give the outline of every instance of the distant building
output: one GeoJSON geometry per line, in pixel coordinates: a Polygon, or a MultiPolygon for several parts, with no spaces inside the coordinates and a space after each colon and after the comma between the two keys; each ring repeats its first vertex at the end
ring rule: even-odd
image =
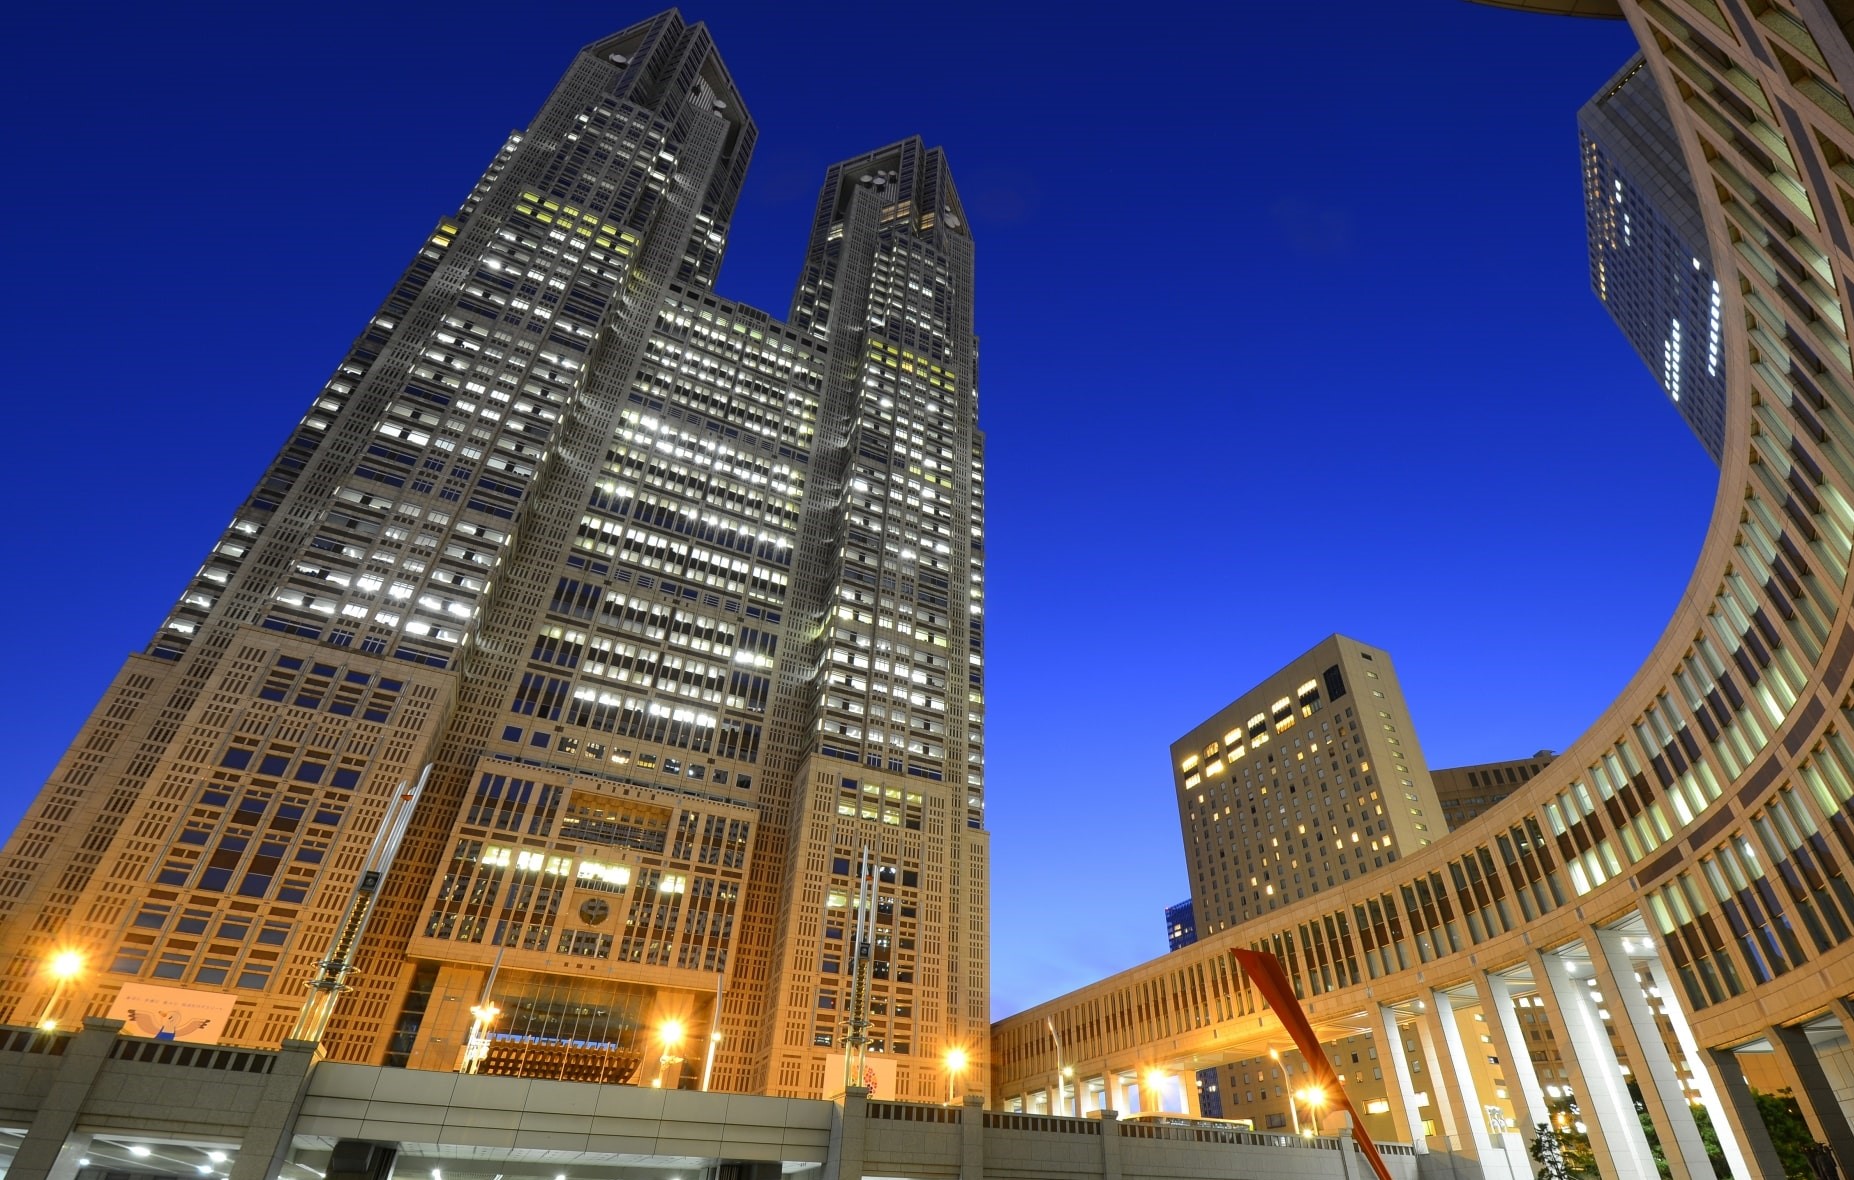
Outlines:
{"type": "Polygon", "coordinates": [[[1720,293],[1693,185],[1663,97],[1638,54],[1578,112],[1592,286],[1596,294],[1716,465],[1723,453],[1725,384],[1720,328],[1720,293]]]}
{"type": "Polygon", "coordinates": [[[1431,778],[1448,828],[1452,831],[1505,797],[1544,768],[1556,756],[1554,751],[1540,750],[1529,758],[1432,770],[1431,778]]]}
{"type": "MultiPolygon", "coordinates": [[[[1183,901],[1165,908],[1165,915],[1169,950],[1175,951],[1195,943],[1197,939],[1193,900],[1188,897],[1183,901]]],[[[1199,1106],[1199,1113],[1205,1117],[1223,1117],[1219,1072],[1216,1067],[1196,1071],[1195,1077],[1199,1106]]]]}
{"type": "Polygon", "coordinates": [[[1167,928],[1168,948],[1175,951],[1196,941],[1196,928],[1192,898],[1187,898],[1181,902],[1166,908],[1165,917],[1167,928]]]}
{"type": "Polygon", "coordinates": [[[1389,655],[1336,634],[1272,674],[1172,745],[1172,767],[1197,929],[1206,936],[1382,867],[1447,830],[1389,655]]]}

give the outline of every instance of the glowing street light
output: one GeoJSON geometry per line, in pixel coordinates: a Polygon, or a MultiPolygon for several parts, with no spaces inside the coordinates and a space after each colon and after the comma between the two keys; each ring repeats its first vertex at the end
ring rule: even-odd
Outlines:
{"type": "Polygon", "coordinates": [[[46,971],[54,980],[54,986],[38,1021],[39,1027],[47,1031],[54,1031],[58,1026],[56,1012],[68,984],[82,972],[84,964],[83,956],[75,950],[66,949],[55,952],[47,962],[46,971]]]}
{"type": "Polygon", "coordinates": [[[1162,1089],[1168,1076],[1161,1070],[1155,1068],[1147,1070],[1143,1077],[1144,1082],[1151,1099],[1151,1110],[1156,1113],[1163,1109],[1162,1095],[1162,1089]]]}
{"type": "Polygon", "coordinates": [[[947,1105],[953,1105],[955,1081],[965,1070],[968,1064],[968,1055],[963,1049],[955,1048],[946,1052],[944,1060],[948,1075],[948,1088],[947,1105]]]}
{"type": "Polygon", "coordinates": [[[491,1033],[493,1025],[502,1010],[486,997],[483,1002],[470,1008],[473,1020],[466,1040],[463,1063],[463,1073],[475,1073],[489,1053],[491,1046],[491,1033]]]}
{"type": "Polygon", "coordinates": [[[1327,1105],[1328,1097],[1324,1087],[1314,1086],[1301,1091],[1299,1095],[1308,1105],[1309,1123],[1305,1133],[1310,1137],[1319,1133],[1321,1122],[1321,1110],[1327,1105]]]}
{"type": "Polygon", "coordinates": [[[654,1085],[661,1087],[671,1066],[680,1066],[683,1061],[680,1050],[685,1033],[684,1025],[679,1019],[665,1020],[659,1027],[658,1032],[663,1049],[659,1065],[659,1075],[654,1085]]]}

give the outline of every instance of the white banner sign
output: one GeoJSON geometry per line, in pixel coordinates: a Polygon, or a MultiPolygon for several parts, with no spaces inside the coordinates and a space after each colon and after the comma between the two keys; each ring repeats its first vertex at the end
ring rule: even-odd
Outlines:
{"type": "Polygon", "coordinates": [[[124,1035],[194,1043],[214,1044],[219,1042],[236,1001],[234,995],[129,982],[123,986],[107,1016],[124,1022],[124,1035]]]}
{"type": "MultiPolygon", "coordinates": [[[[865,1055],[862,1084],[868,1088],[870,1099],[891,1100],[896,1098],[897,1061],[882,1054],[870,1053],[865,1055]]],[[[835,1099],[843,1094],[846,1057],[843,1053],[833,1053],[826,1057],[825,1084],[820,1098],[835,1099]]]]}

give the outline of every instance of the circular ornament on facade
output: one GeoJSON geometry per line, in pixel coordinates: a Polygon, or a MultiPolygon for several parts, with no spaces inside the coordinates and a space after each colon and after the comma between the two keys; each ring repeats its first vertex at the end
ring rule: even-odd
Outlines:
{"type": "Polygon", "coordinates": [[[599,898],[594,898],[583,901],[578,910],[580,919],[587,924],[596,926],[604,922],[610,916],[610,907],[608,902],[599,898]]]}

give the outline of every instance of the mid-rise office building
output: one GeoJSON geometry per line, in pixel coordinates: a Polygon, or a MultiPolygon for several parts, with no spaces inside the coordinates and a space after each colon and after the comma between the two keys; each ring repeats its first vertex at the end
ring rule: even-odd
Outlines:
{"type": "Polygon", "coordinates": [[[668,12],[585,47],[526,129],[508,137],[454,213],[438,221],[142,652],[130,656],[0,858],[0,1010],[19,1020],[186,1011],[192,1039],[273,1047],[290,1032],[390,805],[424,781],[324,1047],[335,1059],[452,1070],[472,1040],[480,1071],[605,1080],[698,1073],[711,1049],[714,1088],[810,1096],[841,1090],[858,857],[868,848],[877,878],[867,1030],[888,1094],[928,1098],[943,1091],[942,1052],[982,1046],[987,1014],[987,895],[982,766],[982,437],[977,429],[972,238],[943,152],[907,139],[828,169],[787,322],[716,295],[713,286],[757,129],[705,27],[668,12]],[[56,984],[42,968],[63,951],[82,969],[56,984]],[[678,1025],[690,1044],[658,1043],[678,1025]]]}
{"type": "Polygon", "coordinates": [[[1208,936],[1391,863],[1446,830],[1406,703],[1387,654],[1335,634],[1270,676],[1171,745],[1171,760],[1198,935],[1208,936]]]}
{"type": "MultiPolygon", "coordinates": [[[[1195,920],[1192,942],[1324,890],[1338,889],[1444,833],[1447,826],[1389,655],[1336,634],[1277,671],[1171,746],[1195,920]]],[[[1295,1127],[1295,1077],[1304,1086],[1309,1075],[1297,1052],[1284,1043],[1276,1056],[1251,1056],[1194,1072],[1199,1114],[1245,1121],[1259,1131],[1295,1127]]],[[[1362,1113],[1383,1114],[1385,1083],[1373,1036],[1353,1035],[1324,1046],[1362,1113]]]]}
{"type": "Polygon", "coordinates": [[[1453,830],[1512,793],[1541,770],[1555,757],[1555,752],[1542,749],[1529,758],[1468,765],[1432,770],[1431,777],[1447,828],[1453,830]]]}
{"type": "Polygon", "coordinates": [[[1578,112],[1592,289],[1714,462],[1720,462],[1724,444],[1725,371],[1721,355],[1721,296],[1694,188],[1665,101],[1653,77],[1638,54],[1578,112]]]}

